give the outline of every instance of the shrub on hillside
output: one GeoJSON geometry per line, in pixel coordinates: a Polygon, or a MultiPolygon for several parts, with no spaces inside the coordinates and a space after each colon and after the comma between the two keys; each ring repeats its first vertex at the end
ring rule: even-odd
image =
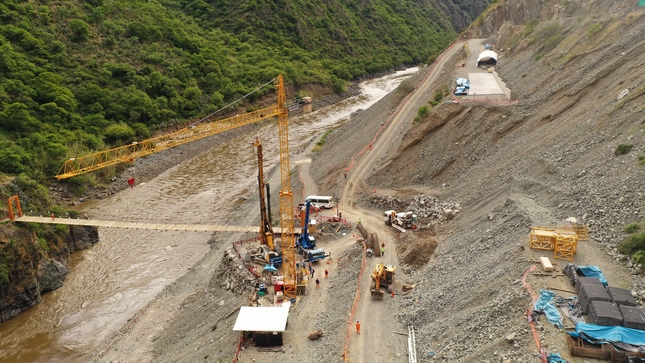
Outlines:
{"type": "Polygon", "coordinates": [[[640,229],[641,228],[639,223],[633,222],[635,223],[631,223],[624,228],[624,230],[626,233],[630,233],[630,234],[638,232],[640,229]]]}
{"type": "Polygon", "coordinates": [[[614,152],[614,153],[616,156],[623,155],[627,154],[632,149],[633,145],[629,144],[622,144],[618,145],[614,152]]]}
{"type": "Polygon", "coordinates": [[[638,233],[632,234],[628,236],[619,244],[618,249],[619,253],[627,255],[631,255],[639,251],[645,251],[645,232],[638,233]]]}
{"type": "Polygon", "coordinates": [[[82,42],[88,39],[89,37],[90,26],[82,20],[78,19],[72,19],[69,24],[73,34],[71,40],[75,42],[82,42]]]}
{"type": "Polygon", "coordinates": [[[417,115],[414,120],[416,122],[420,121],[424,118],[429,114],[429,109],[427,106],[423,106],[419,108],[418,111],[417,115]]]}
{"type": "Polygon", "coordinates": [[[633,260],[636,265],[641,265],[641,266],[645,265],[645,251],[639,251],[633,255],[633,260]]]}
{"type": "Polygon", "coordinates": [[[135,131],[129,126],[125,124],[116,124],[108,127],[105,132],[105,138],[107,143],[114,144],[121,144],[119,145],[129,144],[135,141],[135,131]]]}

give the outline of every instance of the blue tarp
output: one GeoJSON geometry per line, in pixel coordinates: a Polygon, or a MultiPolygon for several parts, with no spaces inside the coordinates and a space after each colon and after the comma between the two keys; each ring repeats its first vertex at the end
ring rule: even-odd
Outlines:
{"type": "Polygon", "coordinates": [[[597,266],[577,266],[577,269],[587,277],[594,277],[599,279],[602,284],[606,287],[608,284],[607,280],[601,271],[597,266]]]}
{"type": "Polygon", "coordinates": [[[547,362],[550,363],[567,363],[567,361],[563,359],[562,358],[559,353],[550,353],[547,357],[547,362]]]}
{"type": "Polygon", "coordinates": [[[544,289],[540,290],[541,295],[539,299],[535,302],[534,310],[539,312],[543,312],[546,316],[549,321],[556,326],[561,329],[563,328],[563,319],[557,308],[553,302],[555,295],[552,291],[544,289]]]}
{"type": "Polygon", "coordinates": [[[457,78],[456,81],[456,85],[462,87],[466,87],[464,88],[469,89],[470,88],[469,81],[468,79],[462,78],[457,78]]]}
{"type": "Polygon", "coordinates": [[[464,87],[456,87],[454,94],[457,95],[467,95],[468,93],[467,89],[464,87]]]}
{"type": "Polygon", "coordinates": [[[579,337],[588,338],[598,342],[620,342],[635,345],[645,345],[645,331],[619,326],[602,326],[585,323],[576,323],[576,332],[568,332],[573,337],[579,337]]]}
{"type": "Polygon", "coordinates": [[[268,271],[275,272],[277,271],[277,267],[276,269],[273,265],[266,264],[264,268],[264,271],[268,271]]]}

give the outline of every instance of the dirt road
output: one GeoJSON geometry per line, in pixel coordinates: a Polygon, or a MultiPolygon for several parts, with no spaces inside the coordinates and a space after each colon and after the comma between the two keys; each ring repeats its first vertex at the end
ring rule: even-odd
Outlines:
{"type": "MultiPolygon", "coordinates": [[[[349,362],[375,362],[379,361],[398,362],[406,362],[406,338],[394,331],[407,331],[406,327],[401,326],[395,319],[390,296],[384,297],[384,301],[373,300],[370,293],[371,281],[371,273],[376,263],[381,262],[388,264],[398,265],[398,258],[394,247],[395,229],[385,226],[380,216],[356,207],[354,200],[368,188],[364,181],[373,171],[374,166],[389,156],[388,152],[395,149],[404,131],[416,114],[418,105],[428,101],[424,98],[430,86],[439,76],[448,60],[461,50],[462,42],[455,44],[442,55],[428,72],[418,87],[401,102],[399,106],[384,123],[376,140],[366,148],[366,152],[358,159],[341,192],[339,203],[344,214],[354,222],[360,218],[367,230],[378,234],[379,238],[386,243],[386,252],[384,257],[370,259],[359,283],[360,288],[359,305],[350,319],[350,326],[357,321],[361,321],[361,334],[353,335],[349,343],[349,362]]],[[[401,284],[405,277],[401,270],[397,270],[395,281],[395,293],[400,292],[401,284]]]]}

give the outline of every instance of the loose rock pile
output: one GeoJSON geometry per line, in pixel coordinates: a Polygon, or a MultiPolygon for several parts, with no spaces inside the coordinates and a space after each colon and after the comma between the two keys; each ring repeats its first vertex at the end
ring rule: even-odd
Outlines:
{"type": "Polygon", "coordinates": [[[223,254],[221,267],[218,271],[217,279],[220,281],[220,286],[225,289],[241,295],[243,293],[252,291],[255,287],[256,281],[255,277],[250,273],[234,250],[230,249],[223,254]]]}
{"type": "Polygon", "coordinates": [[[461,211],[461,207],[459,203],[442,201],[435,197],[419,194],[410,201],[403,200],[396,197],[376,194],[372,194],[369,201],[371,207],[384,210],[392,209],[398,212],[406,211],[413,211],[424,225],[432,226],[451,219],[455,217],[461,211]]]}

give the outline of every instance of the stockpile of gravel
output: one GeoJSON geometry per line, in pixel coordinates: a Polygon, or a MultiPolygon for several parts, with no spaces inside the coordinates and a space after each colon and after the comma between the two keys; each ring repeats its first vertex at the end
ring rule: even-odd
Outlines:
{"type": "Polygon", "coordinates": [[[369,198],[369,207],[385,211],[391,209],[400,212],[405,212],[412,211],[420,220],[420,225],[433,226],[454,218],[457,214],[461,212],[461,207],[459,203],[453,202],[442,201],[438,198],[421,194],[416,195],[410,200],[405,200],[401,198],[388,195],[382,195],[374,193],[369,198]]]}

